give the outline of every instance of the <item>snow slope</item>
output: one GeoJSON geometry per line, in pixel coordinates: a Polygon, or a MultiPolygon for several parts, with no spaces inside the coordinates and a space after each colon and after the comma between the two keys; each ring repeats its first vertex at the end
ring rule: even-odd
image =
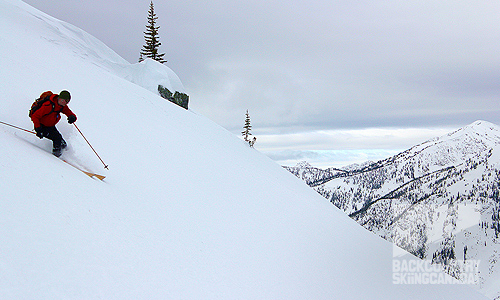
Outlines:
{"type": "Polygon", "coordinates": [[[151,61],[138,65],[129,65],[99,41],[73,26],[54,19],[17,0],[0,0],[0,91],[0,120],[26,128],[32,127],[27,115],[30,104],[42,91],[68,89],[72,94],[71,108],[79,118],[76,122],[111,169],[105,170],[75,129],[63,121],[57,126],[71,146],[62,156],[85,168],[107,176],[104,182],[92,179],[49,154],[51,146],[49,140],[40,140],[31,134],[1,125],[0,132],[0,298],[5,299],[484,299],[465,285],[393,285],[391,278],[392,245],[365,230],[292,175],[233,135],[207,119],[161,99],[147,86],[160,80],[173,90],[180,90],[183,86],[172,71],[151,61]]]}

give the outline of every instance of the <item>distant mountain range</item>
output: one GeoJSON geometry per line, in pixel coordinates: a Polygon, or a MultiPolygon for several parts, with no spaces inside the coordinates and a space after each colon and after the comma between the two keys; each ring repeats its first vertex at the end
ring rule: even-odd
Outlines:
{"type": "Polygon", "coordinates": [[[471,260],[480,261],[476,283],[481,292],[493,299],[500,299],[500,126],[484,121],[477,121],[447,135],[424,142],[392,157],[376,162],[368,162],[361,165],[351,165],[343,169],[332,168],[324,170],[313,167],[306,162],[299,163],[296,167],[284,167],[301,179],[367,229],[422,259],[429,260],[436,264],[441,264],[448,273],[459,279],[462,277],[464,263],[471,260]]]}

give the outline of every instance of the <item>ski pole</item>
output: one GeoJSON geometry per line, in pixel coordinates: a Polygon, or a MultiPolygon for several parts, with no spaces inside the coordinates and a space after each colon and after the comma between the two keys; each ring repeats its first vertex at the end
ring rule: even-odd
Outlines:
{"type": "Polygon", "coordinates": [[[16,126],[0,121],[0,123],[14,128],[28,132],[33,134],[37,134],[34,132],[29,130],[16,126]]]}
{"type": "Polygon", "coordinates": [[[97,156],[104,166],[104,168],[109,170],[108,165],[106,165],[92,146],[83,134],[75,123],[72,124],[75,126],[75,127],[79,132],[97,156]]]}

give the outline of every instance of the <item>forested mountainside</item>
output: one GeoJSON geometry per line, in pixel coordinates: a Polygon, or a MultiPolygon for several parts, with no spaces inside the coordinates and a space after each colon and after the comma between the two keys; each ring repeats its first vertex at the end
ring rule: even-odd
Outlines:
{"type": "Polygon", "coordinates": [[[500,126],[484,121],[477,121],[472,124],[441,137],[430,140],[390,158],[376,162],[369,162],[362,165],[353,165],[343,169],[316,169],[304,162],[294,167],[285,167],[291,172],[300,178],[364,227],[408,251],[418,257],[442,265],[447,272],[455,277],[460,279],[464,260],[480,260],[480,277],[476,285],[491,298],[500,298],[500,272],[498,264],[500,257],[499,235],[500,231],[500,126]]]}

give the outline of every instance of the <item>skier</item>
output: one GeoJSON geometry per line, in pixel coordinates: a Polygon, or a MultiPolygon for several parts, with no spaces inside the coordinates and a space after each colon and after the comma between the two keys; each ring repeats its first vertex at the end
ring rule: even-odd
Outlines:
{"type": "Polygon", "coordinates": [[[55,126],[61,118],[60,114],[61,112],[67,116],[67,120],[69,124],[74,123],[77,119],[76,115],[73,113],[67,105],[70,102],[71,96],[69,92],[64,90],[57,94],[53,94],[48,97],[48,101],[45,101],[30,117],[34,124],[36,135],[41,139],[44,137],[53,141],[53,148],[52,153],[57,157],[61,156],[62,149],[66,148],[67,144],[60,133],[55,126]]]}

